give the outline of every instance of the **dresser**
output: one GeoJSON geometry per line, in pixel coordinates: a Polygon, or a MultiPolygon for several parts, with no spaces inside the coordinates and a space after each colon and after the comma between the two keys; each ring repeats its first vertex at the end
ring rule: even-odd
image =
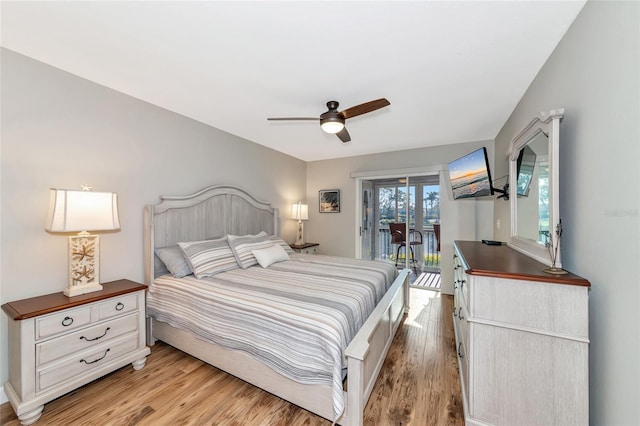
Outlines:
{"type": "Polygon", "coordinates": [[[541,272],[546,266],[506,246],[491,246],[473,241],[455,241],[454,246],[454,309],[453,318],[465,417],[467,425],[588,425],[589,421],[588,355],[589,351],[588,308],[589,281],[573,274],[553,275],[541,272]]]}
{"type": "Polygon", "coordinates": [[[103,290],[69,298],[61,292],[7,303],[1,306],[8,317],[9,355],[9,379],[4,388],[12,406],[24,426],[38,421],[46,403],[95,379],[131,363],[136,371],[144,367],[149,350],[145,343],[145,286],[126,279],[103,284],[103,290]]]}

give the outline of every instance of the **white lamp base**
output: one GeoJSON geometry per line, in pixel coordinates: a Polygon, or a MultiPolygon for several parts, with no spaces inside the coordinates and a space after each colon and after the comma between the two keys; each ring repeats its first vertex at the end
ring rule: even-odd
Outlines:
{"type": "Polygon", "coordinates": [[[84,231],[76,235],[68,237],[68,275],[69,273],[68,288],[63,292],[66,296],[71,297],[104,289],[100,284],[99,275],[99,236],[90,234],[84,231]]]}
{"type": "Polygon", "coordinates": [[[302,220],[298,220],[297,238],[295,244],[296,245],[301,245],[305,244],[303,236],[303,224],[302,220]]]}
{"type": "Polygon", "coordinates": [[[103,286],[99,284],[89,284],[87,285],[79,285],[71,286],[63,291],[64,294],[69,297],[72,297],[88,293],[102,290],[103,286]]]}

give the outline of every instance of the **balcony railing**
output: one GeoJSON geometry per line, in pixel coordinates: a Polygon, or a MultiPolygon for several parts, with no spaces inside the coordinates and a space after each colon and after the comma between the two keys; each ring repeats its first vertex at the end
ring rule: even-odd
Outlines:
{"type": "MultiPolygon", "coordinates": [[[[418,230],[422,233],[423,245],[413,245],[415,259],[417,263],[416,267],[424,271],[440,272],[440,254],[437,250],[437,240],[434,232],[433,227],[429,226],[418,230]]],[[[377,238],[378,257],[383,260],[389,260],[395,262],[397,244],[392,244],[388,225],[381,225],[377,238]]],[[[399,256],[399,263],[404,262],[405,256],[405,249],[401,248],[399,256]]]]}

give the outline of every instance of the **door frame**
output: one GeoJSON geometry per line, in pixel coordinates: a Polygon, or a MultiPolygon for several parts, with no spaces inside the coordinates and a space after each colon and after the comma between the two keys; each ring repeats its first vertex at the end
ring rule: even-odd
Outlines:
{"type": "MultiPolygon", "coordinates": [[[[447,169],[447,165],[433,165],[424,167],[414,168],[394,169],[373,171],[353,172],[349,176],[355,179],[355,191],[356,195],[355,204],[355,216],[354,220],[355,226],[354,230],[355,246],[355,257],[359,259],[362,258],[362,247],[360,227],[363,213],[362,210],[362,180],[369,180],[403,178],[407,178],[407,198],[408,194],[409,178],[419,176],[440,174],[447,169]]],[[[405,256],[405,266],[408,267],[408,256],[405,256]]],[[[408,206],[409,200],[406,200],[408,206]]]]}

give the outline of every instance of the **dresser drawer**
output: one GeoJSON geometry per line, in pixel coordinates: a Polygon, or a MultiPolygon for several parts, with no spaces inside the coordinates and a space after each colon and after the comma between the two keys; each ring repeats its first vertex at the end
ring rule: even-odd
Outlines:
{"type": "Polygon", "coordinates": [[[84,376],[88,374],[92,371],[112,362],[121,356],[133,351],[138,347],[138,333],[131,333],[114,340],[98,345],[92,350],[79,352],[75,355],[70,357],[64,363],[52,364],[50,368],[45,368],[36,372],[36,392],[41,392],[58,385],[71,378],[84,376]]]}
{"type": "Polygon", "coordinates": [[[138,330],[138,317],[135,313],[112,321],[99,324],[76,331],[57,338],[51,339],[36,345],[36,365],[39,367],[51,362],[100,344],[132,331],[138,330]]]}
{"type": "Polygon", "coordinates": [[[469,349],[469,333],[468,312],[463,304],[462,306],[459,306],[454,314],[455,314],[458,327],[459,339],[464,345],[465,349],[469,349]]]}
{"type": "Polygon", "coordinates": [[[103,302],[98,305],[99,313],[99,319],[101,320],[124,314],[128,312],[137,311],[138,307],[138,299],[136,294],[129,294],[120,297],[116,297],[103,302]]]}
{"type": "Polygon", "coordinates": [[[456,348],[459,361],[462,393],[464,393],[464,397],[468,402],[468,388],[469,390],[468,373],[469,365],[468,352],[462,342],[458,342],[456,348]]]}
{"type": "Polygon", "coordinates": [[[69,309],[50,315],[40,317],[36,319],[36,340],[68,332],[87,325],[91,322],[91,306],[83,306],[77,308],[69,309]]]}
{"type": "Polygon", "coordinates": [[[468,311],[469,308],[468,285],[467,275],[463,268],[462,263],[458,255],[454,255],[454,288],[459,289],[466,305],[468,311]]]}
{"type": "Polygon", "coordinates": [[[467,355],[468,353],[468,347],[463,341],[461,328],[466,321],[461,321],[454,315],[455,348],[458,359],[459,370],[461,382],[461,387],[463,394],[463,398],[466,402],[468,399],[468,393],[469,387],[468,378],[469,360],[467,355]]]}

